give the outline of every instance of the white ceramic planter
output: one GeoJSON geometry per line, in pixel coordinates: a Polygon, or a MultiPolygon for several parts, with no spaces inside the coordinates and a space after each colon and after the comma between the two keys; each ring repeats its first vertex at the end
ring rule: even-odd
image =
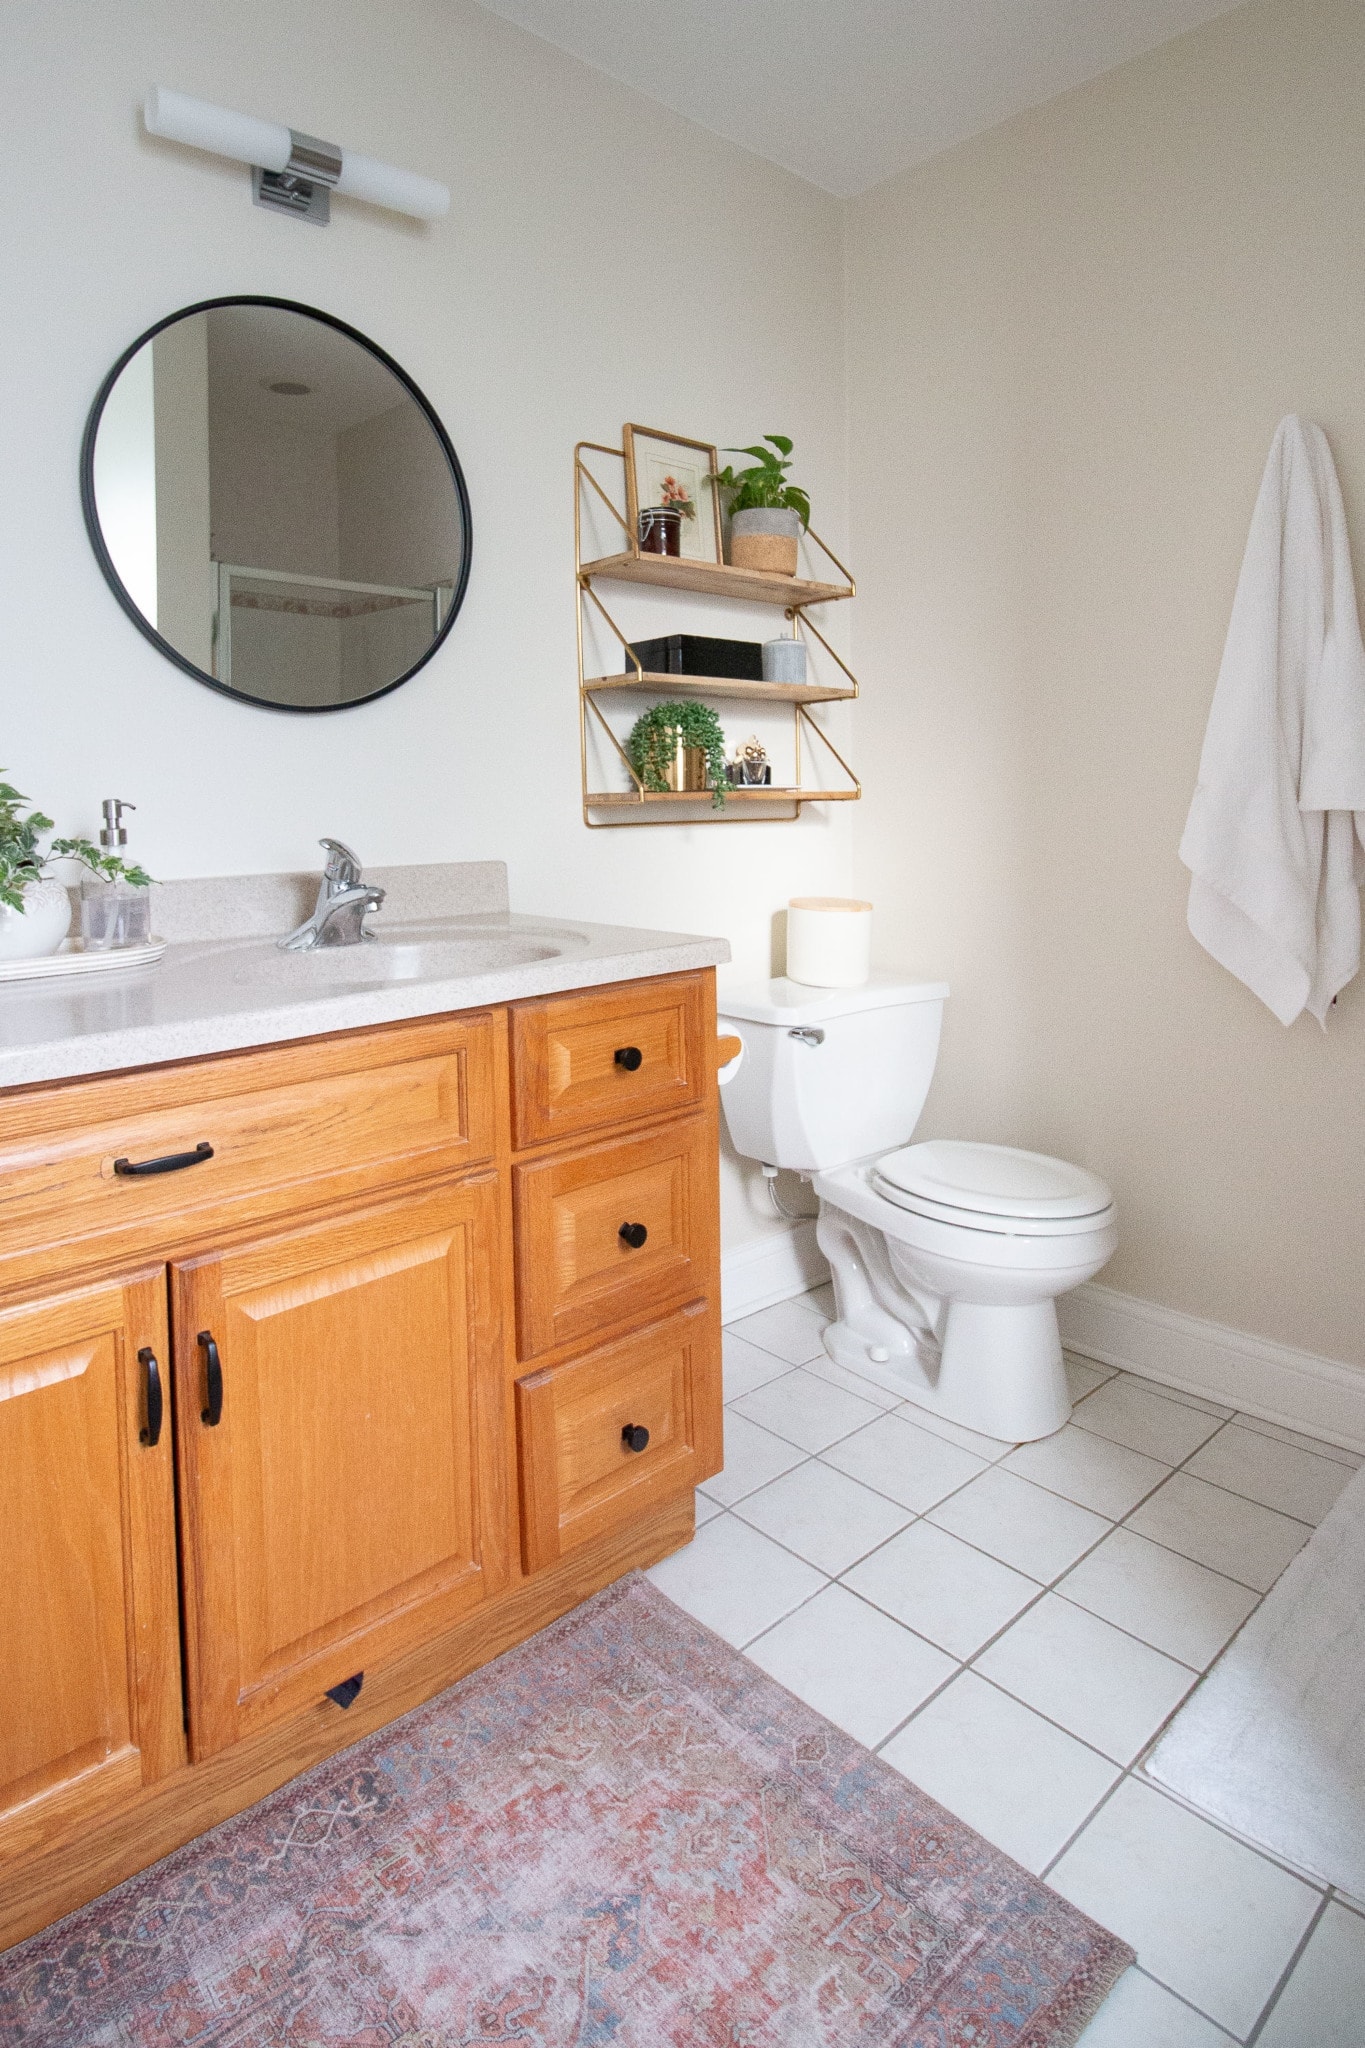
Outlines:
{"type": "Polygon", "coordinates": [[[25,907],[22,913],[0,903],[0,961],[39,957],[55,953],[68,933],[71,920],[71,903],[65,886],[58,880],[48,878],[28,883],[23,890],[25,907]]]}

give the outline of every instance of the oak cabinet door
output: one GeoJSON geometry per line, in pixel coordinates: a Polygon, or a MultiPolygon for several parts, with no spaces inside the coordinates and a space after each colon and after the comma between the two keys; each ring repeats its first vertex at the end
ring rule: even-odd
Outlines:
{"type": "Polygon", "coordinates": [[[514,1167],[519,1357],[525,1361],[567,1344],[590,1341],[617,1324],[644,1317],[692,1294],[716,1293],[718,1254],[716,1137],[711,1115],[678,1119],[635,1136],[533,1158],[514,1167]]]}
{"type": "Polygon", "coordinates": [[[683,1113],[703,1104],[714,1073],[715,1008],[713,972],[709,970],[519,1003],[510,1011],[515,1143],[525,1148],[638,1121],[683,1113]]]}
{"type": "Polygon", "coordinates": [[[0,1861],[32,1852],[93,1821],[184,1761],[177,1592],[173,1452],[169,1403],[165,1268],[0,1309],[0,1670],[0,1861]]]}
{"type": "Polygon", "coordinates": [[[722,1462],[720,1331],[716,1308],[702,1298],[667,1318],[577,1359],[523,1376],[516,1384],[523,1554],[528,1573],[547,1567],[579,1545],[612,1534],[671,1495],[684,1492],[719,1470],[722,1462]]]}
{"type": "Polygon", "coordinates": [[[274,1236],[171,1269],[185,1529],[186,1612],[191,1744],[196,1759],[310,1706],[334,1714],[327,1690],[453,1626],[505,1580],[496,1184],[492,1176],[274,1236]]]}

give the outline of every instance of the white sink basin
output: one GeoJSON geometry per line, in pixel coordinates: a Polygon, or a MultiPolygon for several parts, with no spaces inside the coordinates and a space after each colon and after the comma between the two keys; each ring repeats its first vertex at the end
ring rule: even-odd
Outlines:
{"type": "Polygon", "coordinates": [[[374,936],[354,945],[293,952],[281,950],[274,941],[253,940],[232,948],[231,979],[240,985],[253,984],[273,992],[296,989],[302,994],[344,989],[376,988],[397,983],[436,982],[486,974],[583,951],[590,944],[586,935],[567,928],[537,925],[527,921],[510,928],[506,923],[434,922],[374,926],[374,936]]]}

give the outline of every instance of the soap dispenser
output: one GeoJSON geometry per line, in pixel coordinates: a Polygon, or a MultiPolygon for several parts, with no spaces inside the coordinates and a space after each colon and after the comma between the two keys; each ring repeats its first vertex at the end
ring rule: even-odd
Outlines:
{"type": "MultiPolygon", "coordinates": [[[[133,885],[123,874],[111,878],[87,872],[81,880],[81,929],[84,948],[89,951],[146,944],[150,938],[150,889],[133,885]]],[[[101,850],[124,859],[129,834],[122,821],[123,812],[135,810],[136,806],[116,797],[102,801],[103,824],[99,836],[101,850]]]]}

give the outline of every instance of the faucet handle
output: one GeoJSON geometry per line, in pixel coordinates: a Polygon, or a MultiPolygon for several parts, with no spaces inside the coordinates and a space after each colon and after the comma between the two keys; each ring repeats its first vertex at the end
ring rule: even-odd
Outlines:
{"type": "Polygon", "coordinates": [[[361,863],[357,855],[343,843],[331,838],[323,838],[318,843],[329,854],[324,870],[324,879],[335,892],[359,886],[362,876],[361,863]]]}

